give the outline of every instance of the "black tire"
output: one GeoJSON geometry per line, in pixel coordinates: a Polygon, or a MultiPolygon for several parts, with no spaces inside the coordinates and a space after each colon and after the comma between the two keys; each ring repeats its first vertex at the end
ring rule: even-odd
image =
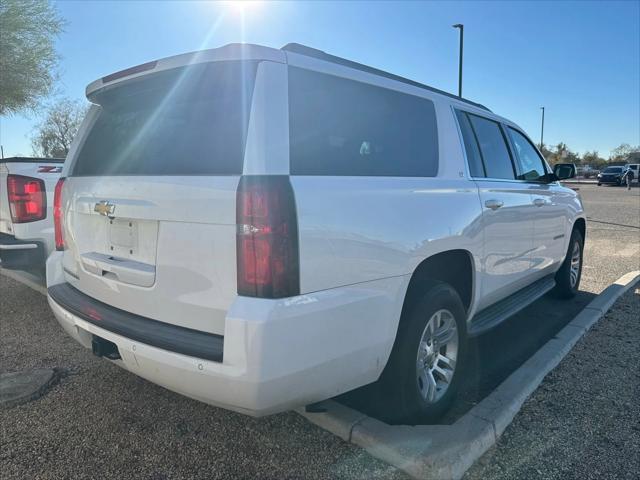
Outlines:
{"type": "Polygon", "coordinates": [[[597,183],[597,186],[601,186],[601,183],[597,183]]]}
{"type": "MultiPolygon", "coordinates": [[[[378,404],[385,407],[378,412],[380,417],[390,423],[414,424],[429,423],[436,421],[446,412],[454,399],[464,371],[467,339],[466,328],[466,313],[459,295],[450,285],[440,282],[431,282],[423,288],[424,293],[406,301],[410,302],[404,307],[392,353],[378,384],[378,404]],[[418,377],[417,358],[423,333],[430,319],[438,312],[444,310],[450,312],[455,320],[455,324],[458,336],[457,353],[453,375],[441,397],[434,401],[426,401],[421,394],[421,381],[418,377]]],[[[445,354],[448,347],[442,347],[436,352],[445,354]]],[[[443,376],[437,380],[442,381],[443,376]]]]}
{"type": "Polygon", "coordinates": [[[568,299],[573,297],[577,294],[580,282],[583,264],[583,259],[584,241],[582,235],[578,230],[574,228],[570,239],[567,253],[564,261],[561,267],[555,275],[556,286],[554,287],[553,292],[556,297],[568,299]],[[571,273],[572,259],[574,256],[575,248],[578,248],[579,256],[579,261],[576,278],[573,281],[571,273]]]}

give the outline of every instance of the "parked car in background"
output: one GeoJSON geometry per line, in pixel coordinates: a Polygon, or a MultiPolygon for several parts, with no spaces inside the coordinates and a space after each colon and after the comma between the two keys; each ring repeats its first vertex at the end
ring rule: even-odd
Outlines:
{"type": "Polygon", "coordinates": [[[633,172],[633,178],[634,178],[633,182],[640,182],[639,173],[640,175],[640,164],[627,164],[624,166],[624,170],[632,170],[633,172]]]}
{"type": "Polygon", "coordinates": [[[576,177],[581,177],[587,179],[595,177],[599,172],[598,170],[593,168],[589,165],[580,165],[582,166],[577,166],[576,173],[576,177]]]}
{"type": "Polygon", "coordinates": [[[620,186],[622,183],[622,178],[624,171],[624,167],[620,166],[609,166],[604,169],[597,177],[597,182],[598,186],[605,184],[610,184],[620,186]]]}
{"type": "Polygon", "coordinates": [[[576,173],[573,165],[550,168],[521,127],[478,104],[398,76],[296,44],[277,49],[238,44],[155,61],[101,78],[86,88],[92,107],[80,130],[56,188],[56,250],[47,261],[48,301],[65,332],[96,354],[151,381],[192,398],[251,415],[264,415],[316,402],[374,382],[388,421],[414,423],[437,418],[448,408],[464,373],[467,339],[487,331],[550,290],[563,298],[575,295],[580,281],[586,220],[579,194],[557,182],[576,173]]]}
{"type": "Polygon", "coordinates": [[[64,159],[23,157],[13,157],[0,160],[0,266],[4,268],[17,269],[44,268],[47,256],[54,250],[53,199],[55,186],[62,170],[64,159]]]}

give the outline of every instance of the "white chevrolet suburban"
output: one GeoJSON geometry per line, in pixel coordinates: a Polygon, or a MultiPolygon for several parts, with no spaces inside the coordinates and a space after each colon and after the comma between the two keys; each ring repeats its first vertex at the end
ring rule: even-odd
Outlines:
{"type": "Polygon", "coordinates": [[[97,354],[150,381],[204,402],[252,415],[264,415],[319,401],[376,381],[390,421],[414,423],[436,418],[449,406],[464,370],[466,340],[490,329],[550,290],[568,298],[576,293],[580,279],[586,223],[580,196],[557,181],[572,175],[572,168],[550,169],[523,130],[480,105],[376,69],[293,43],[278,49],[236,44],[151,62],[101,78],[87,86],[87,97],[93,104],[74,143],[55,192],[56,250],[47,260],[48,299],[54,314],[68,334],[97,354]]]}
{"type": "Polygon", "coordinates": [[[24,157],[12,157],[0,160],[0,267],[10,269],[37,269],[43,271],[46,259],[51,252],[55,250],[54,237],[54,224],[52,216],[54,189],[61,172],[64,159],[24,157]]]}

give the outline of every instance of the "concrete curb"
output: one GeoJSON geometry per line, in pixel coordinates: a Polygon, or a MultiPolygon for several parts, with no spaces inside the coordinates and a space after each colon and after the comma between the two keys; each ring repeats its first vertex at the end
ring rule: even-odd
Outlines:
{"type": "Polygon", "coordinates": [[[593,184],[597,185],[597,180],[585,179],[572,179],[568,180],[562,180],[561,183],[566,184],[593,184]]]}
{"type": "Polygon", "coordinates": [[[46,296],[47,292],[46,287],[40,283],[41,279],[34,275],[28,272],[22,271],[8,270],[0,267],[0,275],[3,275],[25,285],[32,289],[37,291],[42,294],[46,296]]]}
{"type": "Polygon", "coordinates": [[[633,271],[623,276],[607,288],[591,302],[569,323],[491,393],[452,425],[391,426],[331,400],[323,402],[319,405],[326,410],[322,413],[310,413],[300,409],[296,410],[311,422],[364,449],[372,455],[402,470],[414,478],[425,479],[459,479],[496,441],[512,421],[526,400],[536,389],[547,374],[557,366],[579,340],[608,310],[618,298],[640,281],[640,271],[633,271]]]}

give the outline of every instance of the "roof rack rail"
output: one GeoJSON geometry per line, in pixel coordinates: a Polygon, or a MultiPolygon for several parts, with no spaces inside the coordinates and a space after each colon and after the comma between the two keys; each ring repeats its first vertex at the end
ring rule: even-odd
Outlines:
{"type": "Polygon", "coordinates": [[[459,97],[455,95],[438,89],[382,70],[346,59],[332,55],[320,50],[296,43],[288,43],[280,50],[299,54],[323,60],[329,62],[342,65],[362,71],[370,73],[397,81],[440,94],[491,112],[489,108],[481,104],[459,97]]]}
{"type": "Polygon", "coordinates": [[[26,163],[64,163],[65,159],[64,158],[46,157],[29,157],[16,156],[12,157],[8,157],[0,159],[0,163],[11,163],[15,162],[26,163]]]}

